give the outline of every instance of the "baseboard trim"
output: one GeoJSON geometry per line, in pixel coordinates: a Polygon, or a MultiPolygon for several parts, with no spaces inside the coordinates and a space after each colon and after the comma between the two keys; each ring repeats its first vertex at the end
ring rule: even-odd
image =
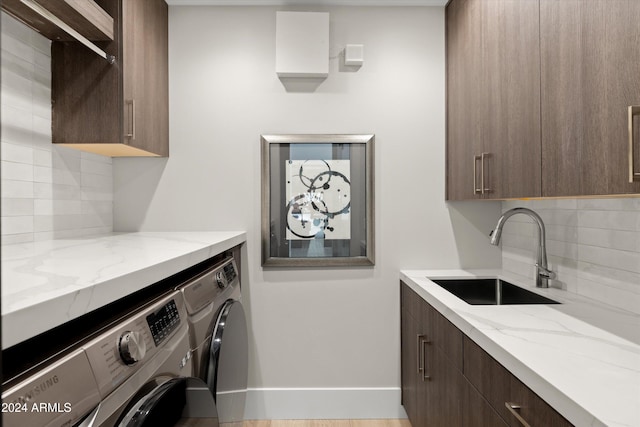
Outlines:
{"type": "Polygon", "coordinates": [[[392,419],[407,418],[406,414],[401,404],[401,388],[249,388],[247,394],[245,418],[249,420],[300,419],[392,419]]]}

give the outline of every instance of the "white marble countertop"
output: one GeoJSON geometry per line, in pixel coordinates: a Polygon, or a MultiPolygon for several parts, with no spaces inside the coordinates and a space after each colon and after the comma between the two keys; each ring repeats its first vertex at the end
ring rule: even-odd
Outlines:
{"type": "Polygon", "coordinates": [[[474,341],[576,426],[640,426],[640,316],[629,312],[606,306],[595,301],[557,289],[538,289],[498,271],[482,270],[471,271],[457,270],[413,270],[400,272],[401,279],[474,341]],[[515,305],[491,306],[469,305],[426,278],[498,277],[563,303],[559,305],[515,305]]]}
{"type": "Polygon", "coordinates": [[[2,348],[4,349],[135,292],[244,242],[246,238],[245,232],[139,232],[135,233],[114,233],[105,235],[2,246],[2,348]]]}

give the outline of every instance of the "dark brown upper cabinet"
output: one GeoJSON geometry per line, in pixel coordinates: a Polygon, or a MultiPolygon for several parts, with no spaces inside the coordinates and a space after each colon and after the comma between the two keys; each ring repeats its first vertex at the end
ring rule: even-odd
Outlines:
{"type": "Polygon", "coordinates": [[[540,195],[540,129],[539,40],[538,1],[520,1],[498,0],[490,1],[468,0],[453,0],[447,8],[447,196],[449,200],[507,198],[540,195]]]}
{"type": "MultiPolygon", "coordinates": [[[[629,106],[640,104],[640,1],[633,0],[540,0],[541,43],[542,127],[542,156],[543,196],[594,195],[640,193],[640,182],[629,182],[630,157],[628,115],[629,106]]],[[[640,151],[640,141],[636,135],[633,142],[636,155],[640,151]]],[[[640,161],[635,157],[635,172],[640,172],[640,161]]]]}
{"type": "Polygon", "coordinates": [[[98,4],[114,19],[115,36],[113,41],[95,43],[104,51],[116,57],[116,64],[110,64],[78,42],[56,41],[52,43],[52,64],[53,142],[87,151],[110,156],[169,156],[168,129],[168,7],[164,0],[98,0],[98,4]]]}
{"type": "Polygon", "coordinates": [[[447,113],[447,199],[451,200],[627,194],[640,193],[640,182],[630,183],[630,176],[640,181],[640,136],[629,137],[631,130],[640,128],[640,113],[632,117],[629,106],[640,105],[640,50],[636,47],[640,36],[640,2],[631,0],[453,0],[446,7],[447,113]],[[628,123],[635,118],[635,127],[628,123]]]}

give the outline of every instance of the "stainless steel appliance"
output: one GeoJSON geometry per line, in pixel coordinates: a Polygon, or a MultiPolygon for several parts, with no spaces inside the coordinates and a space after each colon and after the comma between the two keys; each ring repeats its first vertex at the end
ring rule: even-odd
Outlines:
{"type": "Polygon", "coordinates": [[[209,388],[199,379],[190,377],[193,371],[186,310],[181,292],[172,292],[136,308],[121,319],[94,336],[79,340],[78,344],[40,365],[3,392],[3,425],[7,427],[44,426],[108,427],[159,426],[187,425],[218,427],[218,421],[215,403],[209,388]]]}
{"type": "Polygon", "coordinates": [[[243,423],[247,383],[248,350],[246,318],[241,301],[241,287],[237,265],[233,257],[228,257],[219,264],[206,271],[200,276],[177,288],[184,296],[187,311],[194,365],[193,376],[203,379],[215,398],[220,424],[243,423]]]}

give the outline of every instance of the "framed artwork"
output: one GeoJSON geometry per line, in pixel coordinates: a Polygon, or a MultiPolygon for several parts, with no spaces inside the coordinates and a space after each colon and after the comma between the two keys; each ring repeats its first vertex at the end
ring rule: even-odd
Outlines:
{"type": "Polygon", "coordinates": [[[304,267],[353,266],[374,265],[374,135],[261,135],[262,172],[262,266],[304,267]]]}

